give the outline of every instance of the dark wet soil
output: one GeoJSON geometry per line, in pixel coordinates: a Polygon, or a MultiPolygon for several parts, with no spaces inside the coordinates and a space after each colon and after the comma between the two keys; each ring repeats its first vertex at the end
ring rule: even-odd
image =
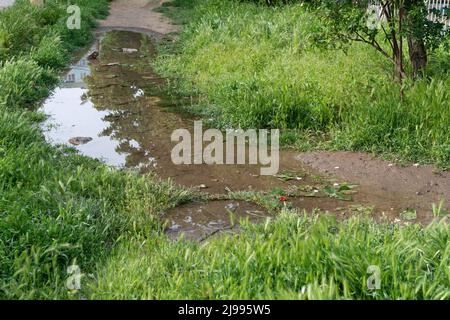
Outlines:
{"type": "Polygon", "coordinates": [[[417,212],[417,221],[428,222],[434,217],[431,213],[432,203],[438,204],[444,200],[444,207],[447,212],[450,208],[448,201],[450,197],[450,171],[442,172],[429,165],[417,165],[399,166],[385,160],[378,159],[366,153],[341,151],[339,152],[314,152],[300,153],[295,157],[301,162],[329,177],[334,177],[340,180],[351,181],[359,185],[358,192],[354,197],[355,201],[375,204],[377,211],[389,212],[394,215],[405,210],[413,210],[417,212]]]}
{"type": "MultiPolygon", "coordinates": [[[[411,209],[418,211],[417,220],[426,222],[431,219],[431,203],[443,198],[448,199],[449,189],[448,173],[436,174],[429,168],[420,167],[406,168],[393,167],[377,160],[355,157],[351,154],[334,157],[330,154],[284,151],[280,152],[280,167],[279,176],[260,176],[260,165],[174,165],[171,159],[172,148],[171,135],[174,130],[184,128],[192,131],[194,118],[173,111],[177,108],[161,96],[165,80],[155,74],[150,66],[155,53],[153,42],[147,35],[126,31],[113,31],[99,34],[99,39],[85,56],[72,66],[59,87],[43,106],[43,111],[51,116],[45,125],[49,125],[46,135],[49,140],[58,144],[67,144],[74,139],[82,137],[86,143],[74,146],[83,154],[101,159],[109,165],[139,170],[143,172],[154,171],[163,179],[169,178],[179,185],[197,188],[204,193],[225,195],[233,191],[256,191],[283,196],[294,207],[310,211],[316,208],[333,212],[344,217],[354,213],[368,210],[362,208],[373,206],[373,214],[394,219],[404,210],[411,209]],[[87,56],[94,51],[100,51],[98,59],[88,60],[87,56]]],[[[174,209],[166,214],[169,220],[169,233],[173,236],[184,232],[188,238],[202,239],[220,229],[230,230],[226,205],[233,205],[231,201],[216,201],[208,204],[191,204],[174,209]]],[[[236,216],[253,218],[269,214],[252,204],[239,201],[236,216]]]]}

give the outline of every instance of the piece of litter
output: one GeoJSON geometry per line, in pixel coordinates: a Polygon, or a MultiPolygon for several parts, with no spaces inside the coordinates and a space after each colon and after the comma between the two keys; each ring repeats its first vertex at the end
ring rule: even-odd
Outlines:
{"type": "Polygon", "coordinates": [[[104,64],[101,66],[106,66],[109,67],[114,66],[118,66],[121,64],[118,62],[114,62],[112,63],[104,64]]]}
{"type": "Polygon", "coordinates": [[[138,51],[137,49],[131,48],[122,48],[122,52],[127,53],[134,53],[138,51]]]}

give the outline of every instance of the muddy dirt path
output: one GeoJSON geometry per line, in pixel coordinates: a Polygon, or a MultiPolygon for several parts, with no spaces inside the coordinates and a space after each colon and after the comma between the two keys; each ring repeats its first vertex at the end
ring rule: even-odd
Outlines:
{"type": "Polygon", "coordinates": [[[154,11],[154,9],[161,6],[161,5],[168,0],[116,0],[111,3],[110,14],[106,20],[100,21],[100,28],[115,30],[133,30],[145,32],[151,32],[162,35],[179,31],[179,27],[171,23],[170,20],[160,13],[154,11]]]}
{"type": "MultiPolygon", "coordinates": [[[[176,102],[165,99],[160,92],[166,81],[152,71],[151,62],[155,54],[154,39],[145,35],[156,35],[150,27],[156,23],[147,17],[159,18],[151,13],[145,3],[153,5],[159,1],[125,1],[130,5],[125,13],[119,10],[126,2],[120,0],[113,3],[111,15],[98,31],[98,41],[89,52],[99,51],[99,56],[93,60],[88,60],[88,54],[72,66],[59,87],[43,107],[43,111],[52,116],[48,123],[53,125],[46,131],[47,138],[54,143],[72,143],[82,154],[101,159],[106,163],[118,167],[133,168],[142,172],[154,171],[163,179],[169,178],[181,186],[196,188],[218,200],[205,203],[183,205],[166,213],[169,235],[176,237],[183,233],[189,238],[202,240],[222,230],[227,231],[234,228],[229,216],[247,217],[252,221],[257,221],[267,215],[268,207],[262,207],[256,196],[247,196],[245,201],[236,196],[236,191],[245,191],[249,194],[259,194],[269,200],[269,205],[286,205],[309,211],[317,208],[335,213],[340,217],[369,212],[367,207],[373,207],[372,214],[376,217],[384,216],[393,220],[404,221],[403,212],[409,212],[408,221],[428,222],[432,219],[431,204],[450,198],[449,172],[434,172],[432,167],[414,166],[402,168],[360,153],[336,152],[301,153],[293,151],[282,151],[280,155],[280,170],[278,176],[261,176],[259,165],[174,165],[171,159],[171,152],[174,145],[170,140],[173,130],[183,128],[192,132],[194,119],[176,111],[179,103],[189,103],[182,100],[176,102]],[[135,10],[144,11],[141,16],[147,16],[145,34],[127,31],[107,31],[115,28],[143,32],[135,16],[133,24],[119,25],[121,20],[135,10]],[[280,202],[280,196],[286,197],[286,201],[280,202]],[[108,23],[111,29],[104,29],[108,23]]],[[[170,25],[159,19],[156,25],[165,24],[164,31],[172,30],[170,25]]]]}

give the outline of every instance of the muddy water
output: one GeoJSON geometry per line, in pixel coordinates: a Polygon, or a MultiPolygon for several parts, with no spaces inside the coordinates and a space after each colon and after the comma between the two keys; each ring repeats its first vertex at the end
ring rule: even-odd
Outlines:
{"type": "MultiPolygon", "coordinates": [[[[259,165],[174,165],[171,159],[171,152],[174,145],[170,140],[172,132],[177,129],[186,128],[192,132],[194,119],[176,112],[176,106],[167,107],[168,101],[161,102],[161,89],[165,82],[150,67],[155,51],[151,39],[146,35],[125,31],[112,31],[101,34],[89,52],[70,68],[60,85],[42,107],[43,111],[50,116],[44,126],[47,139],[53,143],[71,145],[85,155],[99,159],[112,166],[137,169],[143,172],[154,171],[163,179],[170,178],[179,185],[198,188],[202,191],[211,194],[226,194],[231,191],[259,191],[270,193],[275,189],[282,190],[294,207],[310,211],[315,208],[336,212],[342,217],[362,210],[357,205],[374,206],[377,214],[393,218],[398,216],[401,211],[410,208],[411,196],[398,197],[386,192],[376,193],[369,188],[340,191],[339,187],[344,180],[331,177],[325,179],[323,175],[300,160],[296,152],[284,151],[280,152],[280,169],[281,177],[261,176],[259,165]],[[96,59],[87,59],[91,52],[100,52],[96,59]]],[[[171,236],[185,235],[189,238],[203,239],[219,229],[230,230],[228,207],[236,207],[236,214],[239,218],[248,217],[253,221],[267,215],[262,209],[252,204],[241,201],[237,203],[216,201],[205,204],[192,204],[177,208],[167,213],[168,231],[171,236]]],[[[423,211],[418,217],[426,222],[430,214],[423,211]]]]}
{"type": "MultiPolygon", "coordinates": [[[[82,154],[101,159],[107,164],[120,167],[138,168],[142,171],[154,170],[163,178],[170,178],[182,185],[190,187],[201,187],[207,193],[223,193],[230,190],[268,190],[278,186],[290,185],[272,177],[260,176],[260,165],[174,165],[171,159],[171,152],[174,145],[170,139],[173,131],[182,127],[192,131],[194,119],[169,111],[174,109],[160,106],[159,89],[165,82],[148,67],[155,51],[149,38],[138,33],[119,31],[107,33],[101,42],[96,43],[89,53],[96,50],[102,52],[96,60],[88,60],[87,55],[73,65],[60,86],[43,106],[43,111],[51,117],[46,123],[46,137],[55,144],[69,144],[75,140],[85,139],[90,141],[74,145],[82,154]]],[[[298,167],[298,162],[293,154],[283,158],[282,166],[298,167]]]]}
{"type": "Polygon", "coordinates": [[[182,236],[188,240],[205,240],[210,237],[219,233],[230,232],[236,232],[242,219],[247,219],[251,222],[258,222],[267,218],[266,210],[252,203],[241,201],[235,201],[222,200],[218,201],[214,201],[199,204],[195,203],[181,206],[170,211],[166,214],[165,218],[167,222],[167,233],[173,240],[182,236]]]}
{"type": "MultiPolygon", "coordinates": [[[[72,66],[55,92],[46,102],[41,110],[50,116],[45,125],[45,133],[48,140],[55,144],[64,144],[71,145],[84,155],[99,159],[112,166],[137,169],[143,172],[154,171],[163,179],[170,178],[180,185],[198,188],[210,194],[219,194],[240,190],[268,191],[276,187],[285,188],[300,183],[306,183],[309,179],[299,167],[294,153],[285,153],[281,164],[283,168],[297,168],[300,180],[285,181],[272,177],[260,176],[260,167],[255,165],[174,165],[171,159],[171,152],[174,144],[169,140],[174,129],[184,128],[192,130],[194,119],[172,112],[161,106],[160,89],[164,82],[149,66],[155,51],[152,42],[147,36],[137,33],[122,31],[114,31],[102,35],[87,54],[72,66]],[[97,51],[101,54],[95,59],[88,59],[89,55],[97,51]]],[[[169,230],[172,234],[179,234],[181,230],[190,237],[202,238],[210,232],[216,232],[212,224],[226,230],[229,226],[227,206],[236,206],[232,201],[224,204],[220,201],[207,204],[195,204],[174,210],[166,215],[171,222],[169,230]]],[[[237,203],[236,215],[240,218],[247,216],[253,220],[256,216],[251,212],[257,212],[261,216],[262,209],[252,204],[241,201],[237,203]]],[[[342,205],[337,201],[331,201],[335,206],[342,205]]]]}

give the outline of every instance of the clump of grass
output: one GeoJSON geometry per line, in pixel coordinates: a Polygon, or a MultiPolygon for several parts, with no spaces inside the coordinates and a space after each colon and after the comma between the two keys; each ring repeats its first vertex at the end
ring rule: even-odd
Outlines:
{"type": "Polygon", "coordinates": [[[31,105],[37,101],[39,101],[47,96],[52,85],[57,84],[57,79],[56,75],[50,71],[39,66],[37,62],[26,58],[18,58],[7,61],[0,65],[0,85],[2,89],[0,96],[0,108],[17,108],[22,109],[31,105]]]}
{"type": "Polygon", "coordinates": [[[237,236],[212,238],[205,244],[169,241],[164,238],[152,237],[137,238],[130,242],[124,242],[98,271],[97,279],[91,282],[84,292],[92,298],[111,299],[119,298],[146,299],[450,299],[448,261],[450,253],[448,224],[444,220],[433,223],[424,229],[417,225],[401,227],[387,223],[378,224],[367,218],[353,218],[339,223],[331,216],[305,215],[285,210],[277,219],[256,225],[245,224],[241,233],[237,236]],[[375,266],[380,272],[380,289],[368,286],[375,266]]]}

